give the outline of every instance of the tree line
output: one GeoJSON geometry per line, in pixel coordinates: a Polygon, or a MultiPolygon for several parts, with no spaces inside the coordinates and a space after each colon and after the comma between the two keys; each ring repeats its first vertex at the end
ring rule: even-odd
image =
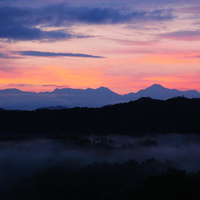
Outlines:
{"type": "Polygon", "coordinates": [[[141,98],[137,100],[113,105],[110,105],[99,108],[77,107],[69,109],[54,110],[44,109],[39,109],[32,111],[8,110],[0,109],[0,134],[11,133],[15,134],[22,133],[30,134],[33,133],[60,133],[65,134],[70,133],[91,134],[89,133],[102,134],[130,134],[128,135],[147,133],[169,133],[173,132],[182,133],[200,133],[200,99],[198,98],[189,99],[184,97],[178,97],[165,100],[159,100],[148,98],[141,98]]]}

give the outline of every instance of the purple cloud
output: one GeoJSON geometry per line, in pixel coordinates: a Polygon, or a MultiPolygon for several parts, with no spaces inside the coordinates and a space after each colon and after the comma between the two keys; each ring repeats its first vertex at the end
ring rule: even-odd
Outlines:
{"type": "Polygon", "coordinates": [[[6,54],[0,53],[0,58],[9,59],[16,58],[14,57],[10,56],[6,54]]]}
{"type": "Polygon", "coordinates": [[[61,89],[64,88],[69,88],[69,86],[67,85],[61,85],[63,86],[59,85],[43,85],[41,86],[48,87],[53,87],[61,89]]]}
{"type": "Polygon", "coordinates": [[[19,84],[15,83],[17,84],[10,84],[6,86],[11,87],[25,87],[30,86],[28,87],[32,86],[36,86],[31,84],[17,83],[19,84]]]}
{"type": "MultiPolygon", "coordinates": [[[[70,86],[66,85],[57,85],[53,84],[49,85],[40,85],[36,84],[38,85],[34,84],[20,83],[14,83],[6,85],[9,87],[31,87],[40,86],[47,87],[62,88],[67,88],[70,86]]],[[[1,67],[0,69],[1,71],[1,67]]]]}
{"type": "Polygon", "coordinates": [[[200,6],[196,6],[194,7],[187,7],[179,9],[178,10],[184,13],[198,14],[199,16],[200,12],[200,6]]]}
{"type": "Polygon", "coordinates": [[[0,6],[0,39],[8,41],[12,40],[16,41],[19,40],[23,41],[30,40],[57,40],[75,38],[84,38],[90,36],[82,35],[77,35],[68,31],[68,30],[60,29],[56,31],[45,31],[37,27],[40,26],[50,26],[59,28],[60,27],[66,27],[69,29],[69,26],[77,23],[88,24],[109,24],[132,23],[146,21],[161,21],[172,20],[174,17],[170,10],[166,10],[140,11],[128,9],[115,8],[107,7],[72,7],[64,3],[60,4],[57,4],[41,8],[25,8],[5,6],[0,6]]]}
{"type": "Polygon", "coordinates": [[[108,7],[71,7],[66,4],[62,3],[64,4],[58,4],[46,7],[47,8],[40,10],[43,14],[43,18],[40,18],[41,22],[56,26],[73,24],[74,23],[98,24],[110,24],[127,23],[131,23],[135,21],[139,22],[140,21],[148,21],[146,20],[161,21],[170,20],[174,18],[175,17],[171,14],[171,10],[163,10],[143,11],[139,11],[130,9],[120,9],[108,7]]]}
{"type": "Polygon", "coordinates": [[[36,9],[28,8],[25,9],[16,7],[4,6],[5,7],[0,7],[0,39],[3,39],[7,41],[18,40],[24,41],[31,40],[48,40],[52,41],[57,40],[68,39],[76,37],[77,38],[89,37],[90,36],[78,35],[70,33],[66,30],[48,31],[44,31],[39,28],[34,27],[40,25],[44,25],[41,20],[40,18],[42,18],[42,13],[36,11],[36,9]],[[38,15],[40,14],[41,16],[38,15]]]}
{"type": "Polygon", "coordinates": [[[172,32],[160,35],[161,38],[171,39],[176,40],[180,40],[191,41],[200,40],[200,31],[198,30],[194,31],[180,31],[172,32]]]}
{"type": "Polygon", "coordinates": [[[125,45],[132,46],[150,46],[160,41],[157,40],[143,41],[130,40],[118,39],[108,39],[125,45]]]}
{"type": "Polygon", "coordinates": [[[104,58],[101,56],[96,56],[87,54],[83,54],[77,53],[78,54],[70,53],[59,53],[49,52],[33,51],[19,51],[16,53],[19,53],[21,55],[31,56],[46,57],[61,57],[59,56],[66,57],[83,57],[98,58],[104,58]]]}

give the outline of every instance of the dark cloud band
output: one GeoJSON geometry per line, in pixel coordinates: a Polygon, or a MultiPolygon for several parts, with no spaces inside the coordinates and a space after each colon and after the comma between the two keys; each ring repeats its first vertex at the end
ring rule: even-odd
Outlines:
{"type": "Polygon", "coordinates": [[[60,56],[65,57],[84,57],[88,58],[86,57],[93,58],[104,58],[101,56],[97,56],[85,54],[79,54],[81,53],[76,54],[72,53],[59,53],[49,52],[33,51],[18,51],[17,53],[21,54],[19,55],[31,56],[46,57],[62,57],[60,56]]]}
{"type": "Polygon", "coordinates": [[[44,15],[43,14],[43,19],[45,23],[53,23],[54,26],[57,26],[65,24],[75,23],[98,24],[110,24],[127,23],[151,20],[156,21],[164,21],[173,19],[175,17],[171,14],[171,10],[167,10],[161,9],[163,10],[145,11],[140,11],[128,9],[116,9],[108,7],[104,8],[98,7],[93,8],[89,7],[70,7],[65,4],[59,4],[51,6],[50,6],[45,9],[45,11],[42,11],[44,15]],[[51,16],[54,20],[48,21],[49,13],[53,14],[51,16]]]}
{"type": "Polygon", "coordinates": [[[84,38],[90,36],[81,35],[77,35],[68,31],[63,29],[63,27],[69,28],[72,24],[112,24],[129,23],[133,23],[145,21],[161,21],[172,20],[174,17],[170,10],[139,11],[128,9],[115,8],[107,7],[72,7],[66,4],[62,3],[63,4],[57,4],[50,6],[44,7],[39,9],[31,8],[9,7],[9,6],[0,7],[0,39],[3,39],[7,41],[12,40],[16,41],[39,40],[60,40],[74,38],[84,38]],[[42,30],[41,26],[46,27],[57,27],[58,31],[46,31],[42,30]],[[62,27],[62,29],[58,28],[62,27]]]}

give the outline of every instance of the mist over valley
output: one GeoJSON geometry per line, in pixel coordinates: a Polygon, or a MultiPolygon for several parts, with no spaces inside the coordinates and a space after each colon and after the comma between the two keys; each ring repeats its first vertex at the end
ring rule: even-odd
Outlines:
{"type": "Polygon", "coordinates": [[[76,196],[79,194],[82,199],[85,194],[92,195],[90,190],[82,189],[85,187],[82,181],[86,181],[89,187],[93,187],[90,182],[93,179],[97,181],[99,186],[94,190],[101,194],[103,199],[111,195],[116,198],[116,193],[109,191],[111,186],[118,189],[118,191],[123,192],[118,198],[127,199],[125,196],[131,191],[136,190],[142,184],[142,180],[151,176],[155,177],[160,174],[165,172],[172,173],[176,169],[175,173],[183,172],[187,174],[194,173],[198,173],[200,164],[199,158],[200,154],[200,142],[199,135],[195,134],[183,134],[172,133],[163,135],[149,135],[138,137],[115,135],[101,136],[97,135],[83,136],[70,136],[56,135],[44,138],[7,137],[1,137],[0,146],[0,171],[1,179],[0,183],[1,187],[0,193],[2,199],[16,199],[20,198],[25,199],[30,195],[38,199],[48,199],[52,194],[54,199],[59,193],[63,196],[60,200],[69,195],[76,196]],[[78,183],[82,184],[80,191],[83,194],[73,193],[72,187],[78,189],[78,183]],[[102,191],[101,187],[105,180],[108,185],[102,191]],[[62,192],[56,189],[64,187],[62,192]],[[65,187],[71,188],[68,193],[65,187]],[[117,184],[122,183],[119,189],[117,184]],[[110,180],[106,181],[108,177],[110,180]],[[64,180],[68,182],[63,183],[64,180]],[[54,193],[50,192],[52,189],[54,193]]]}

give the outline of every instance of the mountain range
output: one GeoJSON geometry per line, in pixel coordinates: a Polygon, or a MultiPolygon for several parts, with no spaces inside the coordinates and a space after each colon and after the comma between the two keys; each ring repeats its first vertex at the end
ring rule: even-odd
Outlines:
{"type": "Polygon", "coordinates": [[[154,99],[160,99],[165,100],[174,97],[183,96],[189,98],[200,98],[200,94],[198,91],[194,90],[181,91],[174,89],[169,89],[162,86],[158,84],[153,84],[153,85],[145,89],[139,91],[135,93],[131,93],[123,95],[118,94],[105,87],[101,87],[96,89],[87,88],[89,89],[73,89],[69,88],[57,89],[51,92],[41,92],[39,93],[22,91],[18,89],[10,89],[0,90],[0,108],[12,110],[34,110],[38,108],[46,108],[53,109],[79,107],[101,107],[106,105],[110,105],[118,103],[128,102],[129,101],[138,99],[142,97],[150,97],[154,99]]]}

